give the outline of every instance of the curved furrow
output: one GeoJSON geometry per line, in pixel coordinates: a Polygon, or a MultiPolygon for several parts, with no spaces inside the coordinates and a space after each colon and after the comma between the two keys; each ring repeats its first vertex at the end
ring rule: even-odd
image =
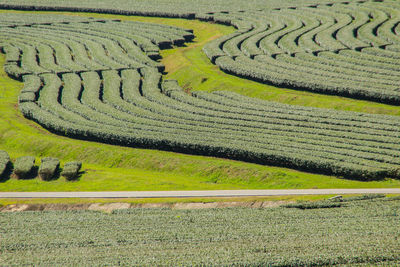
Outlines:
{"type": "MultiPolygon", "coordinates": [[[[203,49],[212,62],[217,64],[220,68],[233,74],[263,82],[292,88],[332,94],[338,93],[343,96],[371,100],[399,105],[400,100],[397,70],[399,66],[397,59],[400,48],[392,37],[391,42],[378,35],[379,29],[389,22],[394,27],[398,10],[391,11],[380,3],[362,3],[341,3],[329,5],[319,5],[306,7],[271,10],[259,12],[260,23],[252,23],[258,12],[247,12],[253,16],[249,21],[251,27],[255,25],[262,25],[261,20],[269,23],[267,28],[260,27],[250,28],[246,26],[234,34],[224,37],[212,42],[203,49]],[[229,59],[217,60],[217,58],[227,56],[234,58],[246,56],[254,62],[241,62],[239,68],[236,64],[228,67],[229,59]],[[257,66],[262,69],[252,74],[253,65],[257,66]],[[282,72],[292,72],[292,78],[282,72]],[[347,50],[350,55],[347,61],[345,57],[347,50]],[[357,53],[360,57],[360,64],[355,57],[357,53]],[[294,55],[302,52],[308,52],[309,54],[294,55]],[[243,69],[245,65],[249,66],[247,70],[243,69]],[[373,64],[376,57],[377,65],[373,64]],[[337,56],[339,62],[334,62],[337,56]],[[291,54],[291,58],[284,54],[291,54]],[[265,69],[260,63],[265,64],[265,69]],[[371,68],[369,61],[371,57],[371,68]],[[324,79],[320,80],[321,75],[324,79]]],[[[217,15],[218,19],[212,18],[216,21],[226,19],[237,19],[240,15],[229,12],[211,15],[217,15]]]]}
{"type": "Polygon", "coordinates": [[[294,18],[288,14],[279,14],[279,20],[283,21],[285,28],[281,30],[277,31],[266,37],[261,40],[259,44],[261,49],[268,55],[274,55],[287,52],[282,49],[279,45],[282,39],[289,35],[290,33],[298,31],[304,27],[304,23],[300,19],[294,18]]]}
{"type": "MultiPolygon", "coordinates": [[[[129,127],[129,120],[133,118],[125,118],[120,114],[116,114],[116,112],[110,109],[95,97],[97,96],[100,85],[100,81],[98,76],[93,72],[91,73],[83,73],[83,85],[84,89],[82,95],[82,103],[90,106],[94,110],[104,114],[97,117],[105,117],[106,114],[111,114],[112,117],[116,116],[126,122],[129,127]],[[85,80],[88,80],[85,86],[85,80]]],[[[283,147],[287,147],[293,149],[294,147],[280,138],[269,138],[269,142],[265,143],[258,143],[253,140],[259,140],[260,136],[256,136],[250,133],[246,136],[242,136],[242,137],[235,135],[234,136],[222,132],[218,134],[213,133],[211,136],[208,130],[203,132],[198,130],[190,134],[194,136],[200,134],[203,136],[209,136],[209,138],[222,138],[223,136],[229,140],[231,136],[236,140],[241,140],[249,143],[261,148],[265,147],[270,142],[270,144],[278,144],[283,147]]],[[[302,149],[307,154],[306,150],[318,151],[327,158],[336,158],[323,150],[319,144],[314,145],[310,142],[303,144],[300,139],[295,149],[302,149]]],[[[180,133],[179,128],[166,127],[165,126],[158,130],[165,133],[173,132],[185,135],[185,132],[180,133]],[[169,128],[173,129],[175,130],[168,131],[169,128]]],[[[147,129],[147,127],[152,126],[147,123],[143,124],[136,122],[136,127],[140,127],[141,130],[149,130],[154,131],[158,128],[154,127],[147,129]]],[[[354,156],[357,152],[351,153],[347,151],[336,148],[338,154],[342,154],[343,156],[350,155],[354,156]]],[[[373,166],[373,162],[368,164],[368,153],[364,153],[362,157],[366,160],[363,164],[367,166],[373,166]]],[[[390,164],[390,160],[383,157],[381,159],[390,164]]],[[[106,117],[104,121],[107,121],[106,117]]],[[[372,154],[369,157],[371,159],[372,154]]]]}
{"type": "Polygon", "coordinates": [[[344,28],[349,26],[352,22],[352,17],[347,14],[337,13],[330,10],[322,9],[316,9],[314,12],[320,16],[330,17],[332,21],[327,22],[329,26],[316,34],[313,38],[317,44],[324,48],[324,50],[331,51],[337,51],[348,48],[337,38],[337,33],[344,28]]]}
{"type": "MultiPolygon", "coordinates": [[[[327,39],[327,38],[323,36],[323,33],[336,26],[336,21],[333,17],[319,14],[314,8],[312,9],[303,9],[302,13],[310,18],[315,17],[315,19],[318,23],[318,26],[309,30],[296,38],[296,42],[302,49],[304,51],[313,53],[314,52],[325,51],[327,48],[327,44],[331,45],[330,49],[335,48],[333,49],[338,49],[338,45],[334,45],[335,39],[329,37],[329,41],[323,41],[327,39]],[[318,42],[317,37],[319,33],[318,42]]],[[[332,36],[332,32],[325,35],[332,36]]]]}
{"type": "Polygon", "coordinates": [[[369,47],[371,45],[368,43],[363,41],[358,38],[358,32],[361,27],[366,25],[370,22],[370,18],[368,14],[362,11],[358,12],[353,12],[347,7],[339,7],[334,10],[338,12],[349,15],[352,19],[351,23],[338,30],[336,34],[336,38],[348,48],[355,50],[358,50],[365,47],[369,47]]]}
{"type": "Polygon", "coordinates": [[[20,32],[10,32],[9,35],[13,38],[19,38],[19,42],[29,41],[29,44],[34,45],[38,53],[38,61],[41,67],[42,67],[53,72],[59,72],[82,71],[87,69],[80,64],[76,64],[72,59],[71,50],[66,46],[64,44],[54,40],[47,35],[43,36],[43,32],[38,32],[30,30],[20,32]]]}
{"type": "MultiPolygon", "coordinates": [[[[301,15],[296,17],[303,23],[303,27],[297,29],[289,33],[284,36],[279,40],[278,45],[285,53],[289,54],[293,54],[306,51],[303,46],[299,44],[299,39],[309,32],[318,28],[321,26],[321,22],[316,19],[317,18],[301,15]]],[[[296,16],[295,12],[288,12],[287,16],[296,16]]],[[[308,47],[309,49],[312,47],[308,47]]]]}

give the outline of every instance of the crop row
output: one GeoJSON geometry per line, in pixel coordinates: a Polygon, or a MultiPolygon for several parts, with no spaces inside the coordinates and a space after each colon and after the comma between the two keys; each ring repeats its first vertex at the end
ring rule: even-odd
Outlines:
{"type": "MultiPolygon", "coordinates": [[[[188,95],[173,81],[164,81],[160,89],[161,76],[156,69],[145,68],[137,70],[102,71],[100,76],[97,72],[84,72],[80,74],[67,73],[62,75],[62,81],[55,74],[44,74],[40,75],[43,85],[38,89],[40,97],[31,102],[27,101],[20,103],[24,115],[37,121],[50,130],[72,137],[126,145],[162,149],[190,153],[221,156],[262,163],[267,163],[367,179],[385,176],[397,176],[398,166],[400,159],[397,152],[400,148],[398,144],[400,124],[393,116],[382,117],[356,113],[336,113],[326,110],[298,107],[266,102],[254,103],[249,99],[235,94],[223,93],[210,94],[197,92],[192,96],[188,95]]],[[[31,80],[27,85],[36,83],[31,80]]]]}
{"type": "Polygon", "coordinates": [[[205,46],[204,51],[212,62],[216,63],[220,68],[233,74],[266,83],[298,89],[314,91],[399,105],[400,101],[399,80],[398,70],[400,66],[398,62],[398,55],[400,40],[394,29],[400,22],[400,7],[396,5],[389,5],[385,3],[376,3],[366,2],[315,6],[291,9],[268,10],[260,13],[256,20],[251,18],[247,21],[250,27],[239,28],[237,32],[211,42],[205,46]],[[257,21],[264,21],[263,25],[257,21]]]}
{"type": "Polygon", "coordinates": [[[92,70],[135,68],[147,66],[156,67],[160,70],[164,68],[160,63],[151,59],[158,55],[158,47],[168,46],[174,44],[180,44],[193,38],[193,34],[189,31],[168,26],[162,26],[131,22],[107,21],[99,21],[69,22],[64,18],[64,23],[57,23],[47,22],[25,25],[28,19],[23,15],[14,15],[12,20],[25,22],[20,25],[6,20],[0,28],[0,46],[7,55],[6,70],[12,76],[20,79],[23,75],[28,74],[80,72],[92,70]]]}
{"type": "MultiPolygon", "coordinates": [[[[234,26],[239,29],[236,33],[217,40],[206,47],[205,52],[212,61],[221,56],[235,57],[240,56],[248,57],[253,63],[246,63],[246,71],[233,71],[237,66],[229,66],[231,73],[252,79],[254,75],[246,75],[261,57],[264,66],[264,70],[256,75],[262,77],[255,80],[292,88],[365,99],[396,105],[400,103],[399,88],[397,82],[397,75],[390,71],[400,66],[392,61],[398,58],[399,44],[400,39],[396,33],[400,19],[400,6],[394,1],[298,1],[294,4],[283,1],[272,1],[257,8],[239,3],[233,8],[217,9],[218,4],[206,5],[181,3],[167,7],[160,3],[155,6],[148,4],[122,3],[120,8],[114,8],[103,2],[95,5],[99,7],[94,9],[90,0],[79,2],[73,1],[67,5],[36,2],[31,7],[21,0],[12,5],[4,0],[2,4],[5,8],[36,9],[79,11],[88,11],[123,14],[136,14],[175,17],[196,18],[234,26]],[[354,52],[356,59],[363,63],[361,68],[352,56],[347,59],[345,52],[339,56],[343,60],[337,61],[336,56],[343,51],[354,52]],[[381,71],[374,62],[379,62],[388,67],[381,71]],[[320,85],[319,76],[330,76],[320,85]],[[307,82],[297,80],[298,76],[307,78],[307,82]],[[280,73],[289,73],[289,78],[281,77],[280,73]],[[271,61],[274,68],[269,71],[271,61]],[[304,60],[304,55],[311,60],[304,60]]],[[[24,24],[40,28],[57,28],[57,34],[69,37],[70,29],[89,35],[85,49],[90,53],[96,53],[98,70],[121,68],[142,68],[142,64],[163,69],[161,65],[147,58],[158,58],[158,47],[168,47],[172,44],[180,44],[193,38],[191,31],[145,23],[122,23],[118,21],[107,21],[100,23],[95,20],[83,23],[78,19],[66,23],[64,18],[55,20],[57,25],[46,26],[43,20],[35,18],[31,20],[38,20],[37,24],[28,22],[29,18],[23,20],[24,24]],[[128,38],[135,44],[121,49],[129,54],[134,53],[136,60],[125,58],[117,46],[129,44],[128,38]],[[103,39],[104,34],[114,40],[114,45],[103,39]],[[145,52],[146,56],[141,55],[140,50],[145,52]],[[112,55],[107,58],[108,51],[112,55]]],[[[25,73],[12,64],[8,68],[10,72],[17,72],[16,78],[25,73]]],[[[72,71],[86,71],[93,70],[88,63],[89,68],[68,68],[72,71]]],[[[23,24],[14,21],[19,19],[7,19],[17,25],[23,24]]],[[[33,51],[23,52],[27,55],[33,55],[33,51]]],[[[36,73],[43,73],[38,68],[36,73]]]]}

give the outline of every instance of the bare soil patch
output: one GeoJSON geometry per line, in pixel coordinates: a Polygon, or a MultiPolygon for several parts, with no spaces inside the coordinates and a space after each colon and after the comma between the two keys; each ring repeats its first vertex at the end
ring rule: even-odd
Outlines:
{"type": "Polygon", "coordinates": [[[61,203],[53,204],[10,204],[0,208],[0,212],[11,212],[34,211],[41,211],[62,210],[66,211],[73,210],[90,210],[108,212],[115,210],[137,208],[158,208],[181,209],[198,209],[221,208],[237,207],[252,208],[266,208],[277,207],[286,204],[293,203],[293,201],[254,201],[252,202],[219,202],[197,203],[144,203],[138,204],[115,202],[117,203],[96,203],[74,204],[59,204],[61,203]]]}

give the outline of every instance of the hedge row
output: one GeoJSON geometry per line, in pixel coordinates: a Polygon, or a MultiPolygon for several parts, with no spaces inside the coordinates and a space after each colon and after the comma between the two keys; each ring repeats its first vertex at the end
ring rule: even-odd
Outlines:
{"type": "MultiPolygon", "coordinates": [[[[39,111],[34,114],[39,122],[50,129],[73,137],[129,145],[204,154],[215,152],[215,147],[229,149],[229,153],[221,155],[244,159],[243,152],[236,149],[243,146],[249,150],[244,153],[250,153],[260,150],[263,155],[268,155],[268,162],[278,165],[284,165],[306,168],[305,164],[321,171],[327,162],[339,165],[350,164],[355,173],[360,173],[361,169],[370,168],[377,175],[397,175],[398,157],[398,132],[400,125],[394,117],[367,116],[363,114],[343,112],[333,112],[317,109],[291,106],[261,101],[264,106],[239,96],[225,96],[221,94],[194,93],[195,97],[186,95],[175,81],[165,81],[159,89],[160,76],[156,69],[145,69],[135,70],[123,70],[120,77],[118,71],[103,71],[100,75],[95,72],[62,75],[65,86],[61,87],[61,81],[56,75],[48,74],[41,75],[44,83],[38,102],[41,108],[54,113],[45,125],[39,111]],[[298,160],[297,155],[302,154],[307,163],[298,160]],[[62,92],[61,104],[57,102],[60,88],[62,92]],[[70,128],[69,124],[62,125],[61,121],[73,123],[74,128],[70,128]],[[280,162],[281,157],[285,157],[285,162],[280,162]],[[194,146],[197,150],[187,149],[194,146]],[[97,132],[102,129],[103,135],[97,132]]],[[[256,157],[255,162],[263,161],[256,157]]]]}
{"type": "Polygon", "coordinates": [[[385,86],[391,89],[386,91],[381,87],[375,86],[367,87],[367,83],[361,81],[350,81],[337,76],[333,72],[325,76],[321,70],[321,76],[317,76],[320,71],[313,69],[311,73],[305,71],[301,71],[297,66],[266,56],[257,56],[255,61],[245,57],[238,57],[234,60],[229,57],[225,56],[223,57],[218,57],[215,62],[225,72],[264,83],[271,84],[288,88],[298,89],[318,92],[322,93],[375,101],[379,101],[391,104],[399,104],[400,92],[393,86],[385,86]]]}
{"type": "Polygon", "coordinates": [[[292,167],[314,171],[334,174],[366,180],[371,179],[377,179],[388,175],[393,176],[398,175],[395,169],[376,168],[322,158],[318,155],[306,155],[301,151],[297,153],[277,147],[274,149],[263,149],[255,147],[248,150],[242,149],[249,145],[242,142],[235,142],[224,140],[218,142],[214,140],[200,139],[172,134],[165,136],[147,131],[137,131],[131,134],[104,129],[93,128],[66,122],[37,107],[35,103],[26,103],[21,106],[25,115],[34,120],[40,121],[43,126],[55,132],[65,134],[72,137],[88,140],[100,141],[120,145],[162,149],[167,150],[195,154],[219,156],[259,163],[264,164],[292,167]]]}
{"type": "MultiPolygon", "coordinates": [[[[7,174],[8,170],[13,169],[15,176],[19,179],[23,179],[32,178],[36,175],[35,164],[35,157],[29,156],[25,156],[17,158],[12,166],[8,152],[0,150],[0,179],[4,178],[7,174]]],[[[42,180],[47,181],[52,180],[58,174],[60,165],[60,161],[56,158],[47,157],[41,159],[41,164],[38,171],[38,175],[42,180]]],[[[62,170],[61,175],[65,177],[67,181],[75,180],[79,175],[82,165],[82,163],[78,161],[73,161],[71,162],[66,162],[62,170]]]]}
{"type": "Polygon", "coordinates": [[[392,59],[399,58],[396,48],[400,42],[400,38],[391,30],[398,22],[399,7],[393,8],[388,7],[381,3],[352,3],[335,5],[331,7],[311,7],[292,10],[288,9],[269,11],[267,16],[259,19],[265,21],[268,26],[265,30],[265,24],[246,31],[243,29],[235,34],[214,41],[205,47],[204,51],[213,63],[220,57],[228,56],[232,58],[231,64],[225,59],[219,60],[220,64],[216,63],[219,67],[234,74],[261,82],[303,90],[310,90],[318,92],[400,105],[399,85],[396,72],[400,65],[392,59]],[[234,61],[237,57],[242,60],[240,68],[234,61]],[[347,52],[355,54],[347,59],[347,52]],[[386,30],[386,34],[382,33],[381,27],[386,30]],[[320,76],[327,77],[321,81],[320,76]],[[383,71],[380,66],[386,67],[383,71]],[[242,59],[248,56],[248,60],[242,59]]]}
{"type": "MultiPolygon", "coordinates": [[[[52,16],[48,21],[41,23],[33,23],[27,28],[24,23],[10,27],[0,27],[0,36],[3,40],[2,51],[8,53],[6,69],[10,76],[21,79],[24,74],[61,73],[71,72],[78,73],[83,71],[94,70],[137,68],[147,66],[156,67],[162,72],[165,66],[153,60],[159,58],[158,47],[169,46],[191,40],[195,37],[191,31],[169,26],[162,26],[151,24],[105,20],[72,21],[68,22],[56,20],[52,23],[52,16]]],[[[22,21],[28,20],[29,17],[21,14],[13,17],[22,21]]]]}

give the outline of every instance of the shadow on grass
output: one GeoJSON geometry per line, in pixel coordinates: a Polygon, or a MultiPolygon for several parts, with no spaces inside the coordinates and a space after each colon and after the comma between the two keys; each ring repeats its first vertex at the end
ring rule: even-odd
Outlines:
{"type": "Polygon", "coordinates": [[[29,180],[34,179],[38,177],[38,171],[39,167],[37,166],[33,166],[30,172],[22,176],[18,176],[14,174],[12,175],[15,176],[17,179],[22,180],[29,180]]]}
{"type": "Polygon", "coordinates": [[[7,165],[7,166],[2,175],[0,175],[0,183],[3,183],[9,180],[11,177],[13,170],[13,166],[11,162],[10,161],[7,165]]]}
{"type": "Polygon", "coordinates": [[[79,171],[74,177],[70,177],[64,176],[64,178],[65,178],[67,182],[76,182],[80,181],[81,176],[87,172],[85,171],[79,171]]]}

